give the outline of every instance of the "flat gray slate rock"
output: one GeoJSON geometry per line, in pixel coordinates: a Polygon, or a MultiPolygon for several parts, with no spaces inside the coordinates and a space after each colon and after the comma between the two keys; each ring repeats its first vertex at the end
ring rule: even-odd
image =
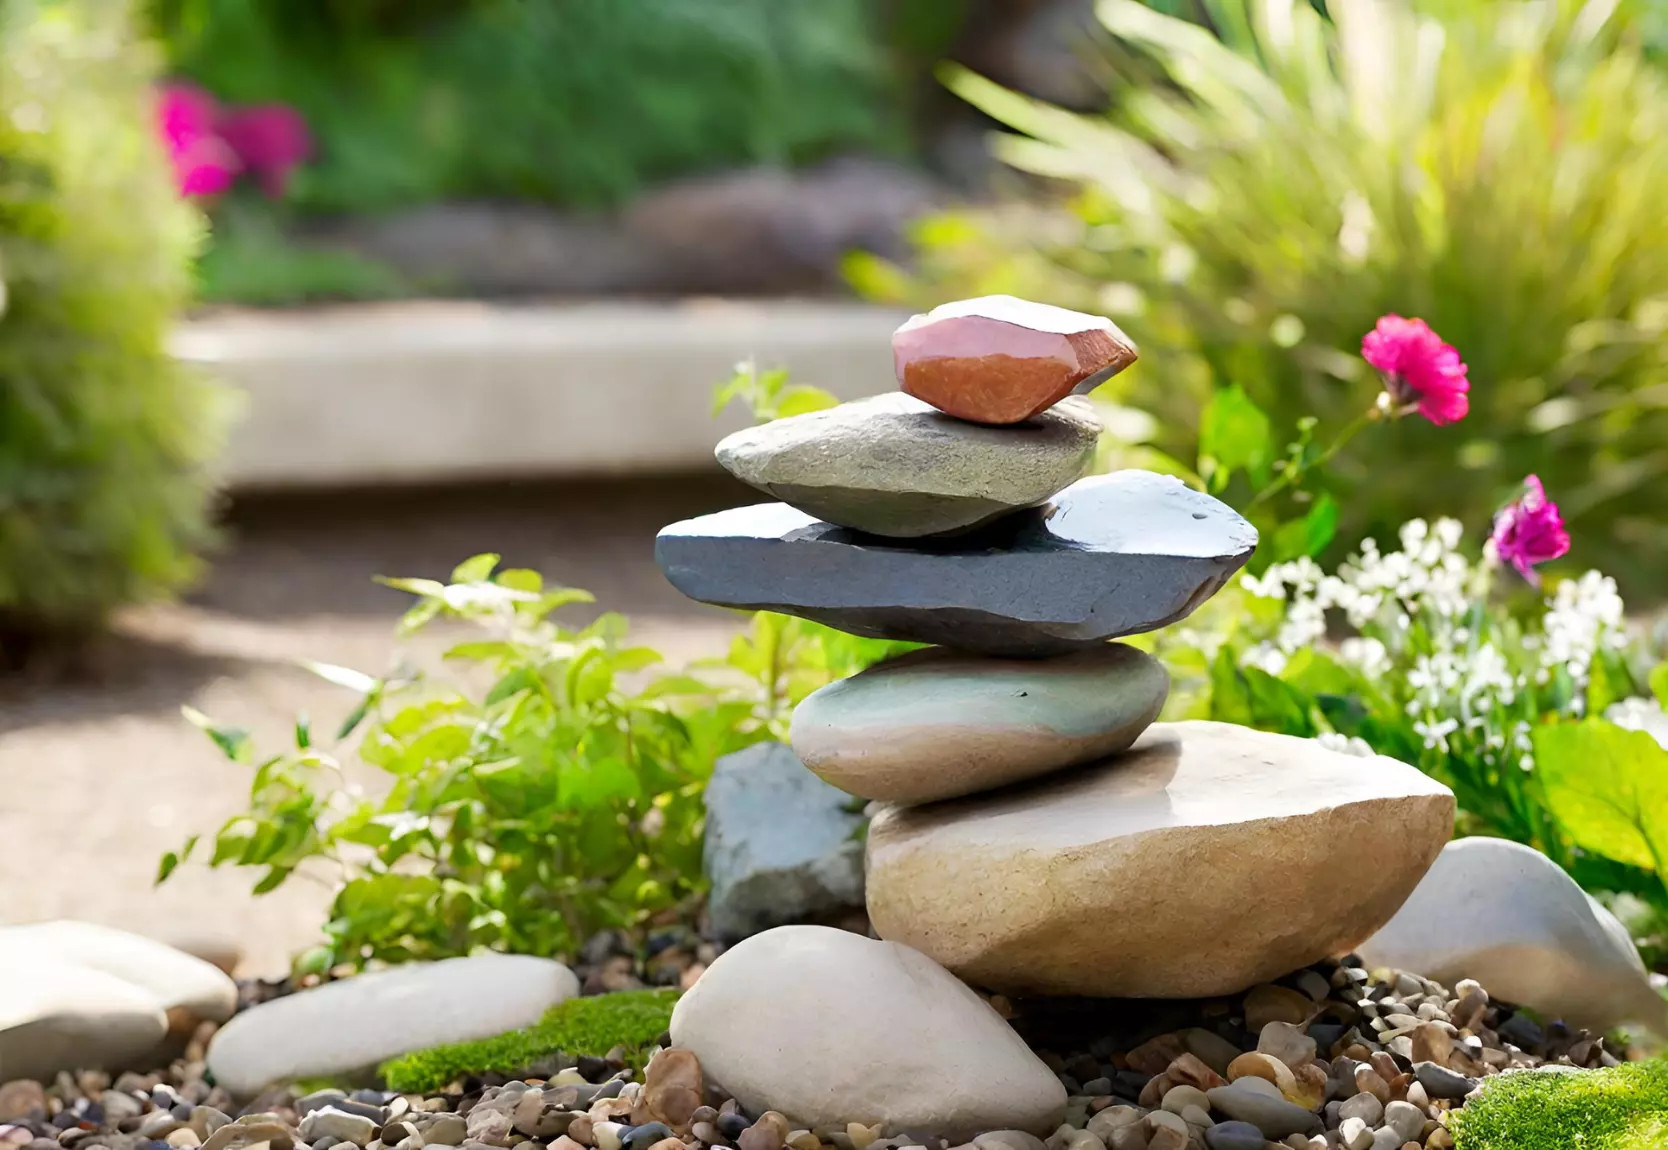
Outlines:
{"type": "Polygon", "coordinates": [[[1023,657],[1063,653],[1122,635],[1149,631],[1184,618],[1210,597],[1246,562],[1258,542],[1255,528],[1223,503],[1172,478],[1137,469],[1083,479],[1061,492],[1050,506],[1016,514],[974,534],[946,540],[889,541],[825,523],[781,503],[739,508],[670,525],[657,537],[656,558],[671,584],[695,600],[728,607],[778,610],[866,636],[939,644],[963,650],[1023,657]]]}
{"type": "Polygon", "coordinates": [[[717,462],[739,479],[820,520],[879,535],[905,538],[964,532],[1006,514],[1041,504],[1082,476],[1091,465],[1101,428],[1090,402],[1074,396],[1024,422],[997,428],[957,420],[910,396],[892,392],[738,431],[718,443],[717,462]]]}

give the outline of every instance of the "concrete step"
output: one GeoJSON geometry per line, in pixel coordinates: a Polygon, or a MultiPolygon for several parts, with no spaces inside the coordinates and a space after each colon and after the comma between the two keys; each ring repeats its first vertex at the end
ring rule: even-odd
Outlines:
{"type": "Polygon", "coordinates": [[[239,389],[244,401],[222,465],[225,482],[236,490],[432,482],[465,479],[671,473],[711,467],[717,438],[749,421],[739,409],[712,418],[712,392],[742,358],[791,369],[794,378],[852,399],[895,387],[888,337],[906,313],[840,300],[694,300],[519,303],[431,301],[288,311],[226,310],[191,319],[175,334],[174,352],[239,389]]]}

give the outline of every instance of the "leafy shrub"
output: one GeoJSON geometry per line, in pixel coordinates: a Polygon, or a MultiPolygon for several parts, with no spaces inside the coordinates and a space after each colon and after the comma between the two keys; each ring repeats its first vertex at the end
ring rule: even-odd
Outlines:
{"type": "MultiPolygon", "coordinates": [[[[339,754],[317,744],[307,722],[297,722],[293,749],[261,760],[254,774],[248,811],[231,819],[214,835],[209,863],[263,868],[256,894],[279,887],[299,870],[331,869],[337,890],[322,948],[299,961],[303,969],[448,957],[482,949],[549,955],[570,954],[598,928],[639,926],[660,914],[688,915],[702,892],[703,790],[716,758],[765,738],[782,737],[793,705],[813,689],[859,670],[896,646],[848,636],[803,621],[760,613],[722,661],[693,673],[649,673],[660,661],[654,650],[626,645],[627,621],[609,613],[576,630],[551,618],[558,609],[592,600],[585,591],[547,587],[535,571],[496,570],[497,556],[482,554],[458,566],[449,583],[414,578],[385,581],[419,597],[399,627],[406,636],[443,618],[473,624],[482,637],[451,646],[445,658],[465,670],[456,686],[405,668],[380,679],[344,668],[314,665],[320,674],[358,692],[361,699],[336,734],[338,744],[357,734],[357,758],[388,775],[389,790],[372,796],[345,785],[339,754]]],[[[255,751],[248,735],[187,711],[232,760],[253,764],[255,751]]],[[[160,882],[196,851],[195,837],[161,861],[160,882]]]]}
{"type": "Polygon", "coordinates": [[[791,6],[768,0],[491,0],[397,4],[297,4],[289,0],[165,0],[156,11],[176,68],[221,98],[248,103],[279,101],[300,109],[318,137],[321,155],[296,178],[291,201],[307,211],[378,211],[447,198],[510,197],[597,208],[616,204],[647,183],[686,173],[747,162],[800,162],[851,146],[889,148],[901,144],[901,126],[890,106],[891,81],[867,0],[835,0],[791,6]]]}
{"type": "Polygon", "coordinates": [[[207,540],[205,463],[216,444],[222,395],[171,359],[164,343],[187,295],[198,220],[177,195],[150,119],[153,56],[135,36],[120,0],[19,1],[0,5],[0,435],[0,645],[40,629],[93,627],[115,606],[164,594],[194,574],[193,550],[207,540]]]}
{"type": "Polygon", "coordinates": [[[1542,1072],[1518,1073],[1491,1078],[1482,1094],[1452,1116],[1457,1150],[1563,1150],[1575,1146],[1587,1150],[1648,1150],[1668,1144],[1668,1061],[1659,1059],[1573,1074],[1542,1072]]]}
{"type": "Polygon", "coordinates": [[[1001,138],[998,154],[1017,166],[1063,180],[1073,193],[1066,205],[946,218],[922,227],[922,276],[914,281],[872,258],[853,261],[855,279],[875,294],[938,297],[1006,291],[1114,315],[1142,345],[1144,360],[1111,384],[1115,395],[1150,411],[1154,446],[1187,457],[1211,393],[1236,383],[1281,426],[1314,415],[1323,440],[1354,413],[1351,391],[1365,370],[1351,352],[1382,311],[1422,316],[1464,351],[1472,369],[1474,414],[1457,450],[1426,427],[1407,423],[1349,453],[1337,467],[1341,540],[1388,532],[1412,517],[1452,513],[1475,532],[1526,472],[1555,488],[1594,559],[1642,594],[1661,594],[1649,577],[1668,554],[1664,440],[1668,432],[1668,218],[1656,206],[1668,169],[1668,91],[1620,17],[1572,0],[1516,5],[1333,0],[1330,22],[1302,4],[1223,0],[1209,6],[1217,35],[1125,0],[1107,0],[1097,8],[1113,39],[1120,83],[1107,116],[1077,116],[1010,94],[966,72],[950,75],[952,88],[1024,135],[1001,138]]]}
{"type": "Polygon", "coordinates": [[[574,998],[555,1006],[537,1025],[485,1040],[447,1045],[399,1057],[383,1064],[379,1071],[388,1089],[404,1093],[419,1093],[437,1090],[465,1075],[488,1073],[515,1074],[554,1054],[602,1056],[618,1045],[627,1049],[627,1064],[641,1069],[660,1035],[667,1030],[678,992],[670,989],[653,989],[574,998]]]}

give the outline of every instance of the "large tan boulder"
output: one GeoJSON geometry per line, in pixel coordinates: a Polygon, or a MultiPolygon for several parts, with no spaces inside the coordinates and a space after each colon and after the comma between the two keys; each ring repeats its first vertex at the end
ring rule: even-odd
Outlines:
{"type": "Polygon", "coordinates": [[[1152,726],[1125,754],[1021,788],[919,807],[886,809],[873,820],[867,839],[867,903],[877,934],[920,950],[971,983],[1002,991],[1140,997],[1192,997],[1231,993],[1355,946],[1388,921],[1416,886],[1453,831],[1453,794],[1412,766],[1384,757],[1363,758],[1331,751],[1316,742],[1209,721],[1152,726]]]}
{"type": "Polygon", "coordinates": [[[988,1004],[943,969],[910,948],[822,926],[783,926],[754,936],[726,951],[676,1005],[669,1030],[675,1046],[693,1051],[707,1079],[723,1086],[752,1114],[774,1109],[804,1127],[881,1123],[894,1132],[968,1138],[991,1130],[1023,1130],[1046,1135],[1062,1122],[1068,1097],[1062,1083],[988,1004]]]}

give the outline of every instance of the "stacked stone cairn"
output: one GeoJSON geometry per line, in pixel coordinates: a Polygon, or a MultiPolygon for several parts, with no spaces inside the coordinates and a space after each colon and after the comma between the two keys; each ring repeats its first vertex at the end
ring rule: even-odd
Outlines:
{"type": "MultiPolygon", "coordinates": [[[[716,456],[730,473],[782,500],[679,522],[660,532],[656,558],[673,585],[703,603],[792,613],[860,635],[930,644],[813,693],[792,716],[791,748],[813,773],[877,807],[866,837],[866,902],[877,942],[818,927],[784,927],[750,938],[721,957],[679,1006],[671,1035],[746,1107],[781,1110],[805,1124],[850,1120],[957,1139],[1004,1127],[1046,1135],[1060,1123],[1067,1103],[1058,1079],[1042,1066],[985,1056],[1024,1045],[996,1013],[954,1026],[949,1015],[981,1001],[968,985],[1002,997],[1194,999],[1233,995],[1349,952],[1394,916],[1451,836],[1453,795],[1408,764],[1336,753],[1313,742],[1212,722],[1155,723],[1170,688],[1164,667],[1137,648],[1107,641],[1177,623],[1211,597],[1252,555],[1256,530],[1229,507],[1171,477],[1134,469],[1087,477],[1101,429],[1086,391],[1136,360],[1136,348],[1109,320],[999,295],[949,304],[905,322],[892,339],[900,391],[758,426],[723,439],[716,456]],[[760,1057],[806,1070],[801,1053],[865,1025],[914,1050],[924,1068],[892,1091],[872,1090],[864,1113],[829,1113],[835,1066],[808,1089],[759,1071],[760,1057]],[[915,1034],[896,1029],[931,1001],[941,1013],[915,1034]],[[799,1012],[809,983],[826,1009],[799,1012]]],[[[1138,1121],[1115,1147],[1262,1146],[1264,1137],[1320,1135],[1327,1073],[1294,1010],[1286,1042],[1230,1074],[1154,1073],[1153,1081],[1190,1092],[1176,1122],[1138,1121]]]]}

